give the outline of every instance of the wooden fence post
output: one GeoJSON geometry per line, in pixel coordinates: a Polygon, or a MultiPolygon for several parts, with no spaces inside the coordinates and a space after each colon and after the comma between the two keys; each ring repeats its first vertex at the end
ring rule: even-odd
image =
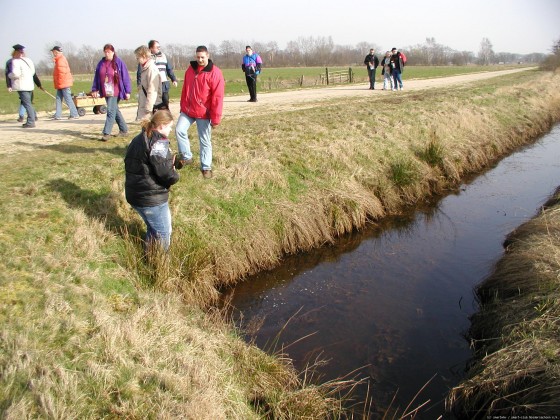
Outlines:
{"type": "Polygon", "coordinates": [[[352,83],[353,83],[354,79],[353,71],[351,67],[349,67],[349,82],[352,83]]]}
{"type": "Polygon", "coordinates": [[[328,67],[324,70],[326,70],[326,80],[328,86],[329,84],[329,74],[328,67]]]}

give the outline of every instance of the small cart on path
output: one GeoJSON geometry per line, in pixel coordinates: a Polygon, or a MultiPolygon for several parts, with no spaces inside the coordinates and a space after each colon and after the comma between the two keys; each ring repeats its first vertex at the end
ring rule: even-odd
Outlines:
{"type": "Polygon", "coordinates": [[[106,101],[102,98],[95,98],[89,94],[81,93],[73,97],[73,101],[76,106],[79,116],[85,116],[86,112],[85,106],[93,106],[93,114],[104,114],[107,112],[106,101]]]}

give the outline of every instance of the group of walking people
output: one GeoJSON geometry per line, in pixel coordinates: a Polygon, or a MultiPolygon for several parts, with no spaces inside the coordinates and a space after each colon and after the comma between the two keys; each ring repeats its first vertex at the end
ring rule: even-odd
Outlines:
{"type": "MultiPolygon", "coordinates": [[[[156,40],[151,40],[147,46],[142,45],[134,51],[137,61],[138,109],[136,119],[141,125],[141,132],[130,141],[124,160],[125,168],[125,194],[127,202],[133,207],[146,224],[145,249],[155,243],[166,251],[170,245],[172,228],[169,204],[169,193],[171,186],[179,181],[179,170],[194,162],[187,130],[196,123],[199,140],[200,170],[205,179],[212,178],[212,147],[211,136],[212,128],[221,123],[225,84],[221,70],[212,62],[208,49],[204,46],[196,47],[195,58],[186,69],[180,100],[180,110],[175,132],[177,140],[178,154],[173,154],[169,139],[174,119],[169,107],[169,84],[178,85],[173,69],[156,40]]],[[[96,66],[91,91],[92,98],[105,98],[107,106],[106,119],[100,140],[109,141],[115,122],[120,130],[117,136],[128,136],[128,126],[119,108],[119,101],[131,99],[132,85],[126,64],[118,57],[112,44],[106,44],[103,48],[103,57],[96,66]]],[[[11,58],[6,65],[6,80],[9,91],[18,90],[22,108],[27,112],[27,120],[23,128],[35,128],[36,114],[31,102],[35,83],[42,89],[32,61],[24,56],[24,46],[16,44],[11,58]]],[[[70,110],[70,119],[80,118],[70,92],[73,81],[69,65],[59,45],[52,48],[54,64],[53,82],[57,90],[54,120],[61,120],[62,104],[63,99],[70,110]]],[[[373,48],[363,61],[367,65],[371,89],[375,89],[375,75],[377,67],[381,64],[385,90],[394,90],[403,88],[401,75],[404,65],[403,55],[394,48],[379,61],[373,48]]],[[[250,97],[248,102],[257,102],[257,78],[262,70],[262,58],[247,45],[241,66],[245,75],[250,97]]]]}
{"type": "Polygon", "coordinates": [[[394,47],[391,51],[387,51],[381,60],[377,57],[373,48],[370,50],[369,54],[365,56],[364,63],[367,67],[369,82],[369,89],[374,90],[375,88],[375,83],[376,71],[379,66],[382,68],[381,73],[383,77],[383,90],[390,90],[394,91],[403,89],[402,73],[406,62],[406,56],[394,47]]]}
{"type": "MultiPolygon", "coordinates": [[[[169,84],[179,85],[172,68],[157,41],[153,40],[146,46],[139,46],[135,51],[138,67],[137,71],[138,101],[137,120],[141,125],[141,132],[130,141],[124,160],[125,168],[125,194],[127,202],[135,209],[146,224],[145,248],[155,243],[165,249],[169,249],[172,227],[168,202],[170,187],[179,180],[178,170],[193,162],[188,133],[189,126],[196,123],[200,147],[200,170],[204,179],[212,178],[212,154],[211,131],[221,122],[225,84],[221,70],[212,62],[208,49],[204,46],[196,47],[195,57],[185,72],[180,102],[180,109],[176,130],[178,153],[173,154],[169,138],[175,120],[169,108],[169,84]]],[[[103,58],[97,63],[91,89],[91,97],[104,98],[107,106],[106,118],[100,141],[109,141],[115,122],[119,130],[117,136],[127,136],[129,132],[127,123],[119,108],[120,101],[130,99],[132,92],[132,84],[126,63],[117,55],[113,45],[107,43],[103,48],[103,58]]],[[[31,59],[25,57],[24,46],[17,44],[13,46],[12,58],[6,63],[6,81],[8,90],[18,92],[22,109],[18,121],[23,121],[23,112],[27,112],[27,120],[23,128],[35,128],[36,114],[32,104],[34,84],[42,88],[31,59]]],[[[61,120],[63,99],[70,110],[70,119],[80,118],[70,92],[73,81],[69,65],[59,45],[52,48],[54,64],[53,81],[57,90],[54,120],[61,120]]],[[[254,65],[251,61],[244,65],[256,71],[245,71],[256,75],[261,63],[255,60],[254,65]]],[[[256,102],[256,90],[253,95],[256,102]]]]}

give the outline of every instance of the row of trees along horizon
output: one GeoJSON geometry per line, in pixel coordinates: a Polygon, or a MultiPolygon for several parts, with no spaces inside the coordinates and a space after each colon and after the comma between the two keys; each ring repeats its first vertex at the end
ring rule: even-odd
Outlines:
{"type": "MultiPolygon", "coordinates": [[[[374,48],[380,59],[392,46],[382,48],[374,43],[360,42],[354,46],[335,44],[330,37],[301,37],[289,42],[284,50],[280,49],[275,41],[265,43],[234,40],[223,41],[218,45],[211,44],[207,45],[213,61],[222,68],[239,68],[247,44],[251,45],[254,51],[261,55],[265,67],[306,67],[321,66],[328,67],[362,65],[364,58],[369,52],[370,48],[374,48]]],[[[483,65],[523,63],[540,63],[548,56],[543,53],[522,54],[499,52],[494,52],[491,41],[487,38],[482,39],[478,53],[467,51],[458,51],[436,42],[435,38],[426,38],[425,43],[398,48],[407,54],[407,65],[443,66],[448,65],[459,66],[473,64],[483,65]]],[[[94,73],[96,65],[103,56],[102,46],[94,47],[88,45],[77,47],[70,42],[61,42],[55,41],[45,46],[45,58],[36,64],[37,74],[42,75],[52,74],[53,61],[50,51],[53,45],[61,45],[74,74],[85,74],[94,73]]],[[[172,43],[162,46],[162,51],[166,54],[174,69],[185,70],[193,58],[196,46],[172,43]]],[[[118,45],[114,45],[117,55],[124,60],[129,70],[134,71],[137,65],[133,49],[120,49],[118,45]]]]}

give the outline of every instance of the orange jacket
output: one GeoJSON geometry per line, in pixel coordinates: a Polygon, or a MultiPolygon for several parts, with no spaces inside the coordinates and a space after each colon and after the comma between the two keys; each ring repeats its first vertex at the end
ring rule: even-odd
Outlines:
{"type": "Polygon", "coordinates": [[[53,80],[55,89],[62,89],[73,86],[73,79],[68,62],[63,54],[58,54],[54,59],[54,65],[53,80]]]}

